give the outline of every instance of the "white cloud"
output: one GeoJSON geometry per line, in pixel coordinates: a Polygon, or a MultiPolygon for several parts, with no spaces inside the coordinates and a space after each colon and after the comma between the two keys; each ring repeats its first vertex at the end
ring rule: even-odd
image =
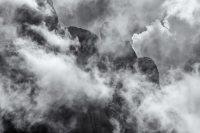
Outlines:
{"type": "Polygon", "coordinates": [[[32,8],[36,9],[38,6],[36,1],[34,0],[0,0],[0,4],[4,4],[8,3],[16,6],[27,5],[32,8]]]}
{"type": "Polygon", "coordinates": [[[65,56],[61,54],[57,54],[57,55],[49,53],[49,55],[42,50],[38,48],[36,52],[34,49],[23,49],[19,52],[25,59],[27,63],[29,69],[38,79],[37,83],[42,89],[37,100],[38,100],[39,106],[48,108],[48,104],[58,101],[62,104],[64,104],[69,107],[73,106],[74,102],[79,99],[84,99],[85,95],[89,101],[98,100],[104,102],[106,102],[112,97],[113,89],[106,85],[107,81],[102,77],[100,77],[98,73],[94,70],[91,78],[91,74],[87,73],[76,66],[73,56],[65,56]],[[43,102],[39,101],[42,99],[43,102]]]}
{"type": "MultiPolygon", "coordinates": [[[[176,76],[181,74],[182,79],[177,79],[173,81],[171,81],[172,83],[163,86],[161,91],[157,91],[157,92],[153,94],[153,93],[146,97],[144,101],[139,108],[135,115],[138,116],[139,124],[141,132],[146,130],[149,131],[153,130],[166,131],[170,132],[174,130],[179,133],[186,133],[184,132],[197,133],[199,130],[200,120],[200,116],[199,111],[200,107],[199,100],[200,92],[198,88],[200,79],[199,77],[199,73],[194,73],[190,75],[188,74],[182,73],[180,70],[176,75],[176,76]],[[154,123],[155,129],[151,129],[150,125],[147,125],[153,122],[154,123]],[[158,122],[156,125],[156,121],[158,122]]],[[[172,72],[175,73],[175,71],[172,72]]],[[[170,81],[169,77],[168,78],[170,81]]]]}
{"type": "Polygon", "coordinates": [[[156,20],[152,25],[147,26],[147,30],[143,32],[140,34],[134,34],[132,38],[133,42],[133,49],[135,49],[138,56],[141,57],[145,56],[148,57],[152,58],[158,66],[159,71],[161,74],[171,67],[179,65],[181,65],[180,62],[181,64],[180,60],[185,60],[185,57],[181,55],[181,45],[183,44],[177,44],[176,35],[173,35],[165,26],[164,28],[160,21],[156,20]]]}
{"type": "MultiPolygon", "coordinates": [[[[90,72],[86,72],[76,65],[75,61],[76,57],[70,54],[65,54],[71,44],[78,45],[76,40],[70,40],[69,36],[62,37],[54,31],[48,31],[45,25],[35,26],[29,26],[34,30],[40,33],[47,41],[48,45],[59,47],[62,53],[55,53],[50,50],[48,51],[45,46],[39,45],[27,37],[17,37],[16,28],[11,19],[5,20],[11,16],[5,14],[0,20],[0,41],[11,40],[19,55],[14,58],[23,58],[22,67],[35,76],[36,82],[38,86],[38,94],[33,99],[39,104],[35,105],[31,104],[29,95],[32,88],[32,84],[26,83],[26,91],[19,89],[23,86],[14,83],[7,77],[1,76],[0,85],[0,108],[6,111],[18,114],[16,110],[23,108],[26,112],[27,117],[26,119],[33,122],[42,119],[43,114],[45,114],[54,103],[65,105],[71,108],[75,103],[79,102],[84,104],[88,102],[99,102],[105,104],[111,100],[115,89],[115,85],[120,81],[124,84],[119,90],[119,95],[125,99],[125,104],[123,109],[128,110],[132,117],[137,116],[139,127],[139,131],[143,131],[166,130],[170,132],[174,129],[179,133],[183,133],[187,132],[194,133],[198,133],[200,129],[200,105],[199,101],[200,93],[199,89],[200,83],[200,78],[198,72],[190,74],[184,73],[181,69],[177,72],[170,66],[179,67],[188,59],[194,55],[192,47],[198,43],[199,28],[198,26],[199,2],[194,0],[189,1],[183,0],[168,0],[164,1],[152,0],[151,1],[143,0],[139,2],[135,1],[111,1],[110,8],[114,9],[114,14],[107,16],[105,20],[111,21],[119,30],[123,37],[127,34],[130,27],[138,26],[140,30],[146,26],[146,31],[139,33],[135,33],[132,38],[133,42],[133,46],[139,56],[147,56],[152,58],[156,63],[163,77],[163,83],[160,90],[154,84],[147,82],[145,76],[138,73],[133,74],[126,70],[108,73],[101,73],[93,66],[90,72]],[[12,87],[13,84],[19,90],[13,91],[12,87]],[[166,10],[166,18],[161,19],[166,10]],[[111,79],[114,85],[110,88],[111,79]],[[165,72],[170,73],[167,77],[165,72]]],[[[73,14],[76,7],[81,1],[60,1],[56,0],[57,7],[61,7],[63,3],[68,4],[73,14]]],[[[35,1],[18,1],[20,0],[10,1],[0,0],[0,4],[8,2],[12,2],[18,6],[24,4],[30,5],[31,7],[36,8],[35,1]]],[[[116,127],[114,132],[119,132],[121,128],[120,122],[112,118],[111,121],[116,127]]],[[[94,25],[90,25],[92,29],[104,20],[96,19],[94,25]]],[[[10,67],[17,66],[13,60],[8,60],[10,67]]],[[[111,46],[111,50],[116,51],[113,47],[111,46]]],[[[110,49],[102,49],[103,52],[110,49]]],[[[112,36],[111,40],[117,38],[112,36]]]]}
{"type": "Polygon", "coordinates": [[[185,21],[186,21],[191,25],[198,24],[200,21],[199,15],[200,13],[200,2],[197,0],[189,0],[191,1],[185,0],[166,0],[164,4],[163,5],[164,9],[165,7],[167,11],[167,17],[177,17],[182,20],[185,21]]]}
{"type": "Polygon", "coordinates": [[[70,44],[71,45],[78,45],[76,46],[80,45],[78,39],[72,40],[70,39],[68,33],[67,35],[67,31],[66,30],[66,35],[64,37],[58,34],[54,31],[49,31],[45,25],[35,26],[33,25],[29,27],[33,30],[34,30],[43,36],[46,40],[49,45],[53,46],[58,47],[60,51],[65,52],[69,51],[70,44]]]}

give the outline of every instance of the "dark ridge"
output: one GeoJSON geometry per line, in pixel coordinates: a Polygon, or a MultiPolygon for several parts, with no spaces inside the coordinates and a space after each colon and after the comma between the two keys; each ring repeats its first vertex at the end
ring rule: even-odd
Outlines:
{"type": "MultiPolygon", "coordinates": [[[[99,46],[100,44],[105,42],[109,39],[112,39],[109,41],[111,41],[109,45],[113,45],[114,49],[115,49],[114,53],[105,53],[104,56],[108,56],[109,57],[114,67],[114,70],[127,69],[131,70],[131,71],[135,72],[134,64],[135,64],[137,57],[137,56],[131,45],[133,45],[128,41],[123,41],[123,40],[117,28],[112,24],[108,22],[104,22],[100,28],[100,32],[101,40],[102,42],[99,43],[99,46]]],[[[103,67],[103,64],[102,65],[103,67]]]]}
{"type": "MultiPolygon", "coordinates": [[[[52,13],[50,17],[50,15],[46,16],[45,14],[41,14],[41,12],[31,8],[25,5],[22,6],[16,9],[14,20],[18,23],[22,25],[25,24],[34,25],[38,25],[42,23],[43,22],[45,22],[50,31],[53,30],[57,29],[58,23],[58,17],[53,7],[51,7],[52,9],[52,13]]],[[[41,2],[39,5],[43,6],[42,5],[41,2]]],[[[47,8],[46,6],[45,8],[47,8]]]]}
{"type": "Polygon", "coordinates": [[[144,58],[138,58],[138,67],[142,73],[145,73],[143,74],[147,75],[147,77],[149,80],[150,81],[154,83],[159,84],[159,73],[156,65],[152,59],[147,57],[142,57],[144,58]]]}
{"type": "MultiPolygon", "coordinates": [[[[92,45],[92,42],[93,44],[94,42],[95,44],[98,39],[97,35],[96,35],[93,33],[87,30],[80,28],[76,28],[78,27],[70,26],[72,27],[68,27],[68,30],[72,37],[73,38],[79,37],[78,38],[81,44],[82,43],[91,43],[90,45],[92,45]]],[[[88,45],[90,44],[86,44],[88,45]]]]}
{"type": "MultiPolygon", "coordinates": [[[[70,52],[74,54],[78,65],[84,68],[91,62],[93,66],[97,66],[101,72],[108,72],[109,69],[113,73],[120,71],[130,70],[133,75],[136,71],[135,66],[138,62],[138,67],[141,72],[146,75],[148,80],[153,83],[159,84],[159,73],[156,65],[153,60],[147,57],[142,58],[138,58],[130,42],[126,42],[122,40],[121,36],[116,27],[107,22],[102,25],[100,32],[101,39],[99,39],[97,35],[87,30],[71,26],[67,28],[67,29],[70,34],[71,39],[78,39],[81,45],[70,47],[70,52]],[[101,45],[108,37],[115,43],[119,43],[119,46],[115,52],[121,52],[117,57],[112,53],[103,54],[99,52],[98,45],[101,45]],[[92,57],[96,58],[94,62],[90,61],[92,57]]],[[[90,104],[81,102],[83,104],[77,106],[77,110],[70,109],[64,106],[57,107],[56,103],[45,116],[45,120],[50,123],[62,124],[68,126],[72,120],[77,121],[75,125],[68,133],[112,133],[115,127],[111,121],[111,119],[117,120],[121,126],[121,133],[137,133],[137,121],[135,118],[133,123],[128,123],[127,120],[130,115],[128,111],[124,109],[127,106],[124,99],[120,93],[124,86],[122,81],[110,81],[109,86],[114,89],[114,94],[112,100],[106,105],[102,105],[95,102],[90,104]],[[85,105],[86,111],[83,111],[81,107],[85,105]]],[[[52,16],[45,16],[31,8],[26,6],[19,7],[16,12],[15,16],[15,20],[19,27],[18,31],[20,36],[25,37],[30,37],[40,45],[44,45],[46,42],[45,38],[40,34],[35,31],[30,29],[28,25],[39,25],[43,22],[45,22],[49,30],[54,30],[60,32],[64,37],[65,32],[58,24],[58,18],[53,6],[53,1],[47,0],[52,9],[52,16]]],[[[6,53],[0,55],[0,72],[11,79],[16,85],[21,85],[25,83],[31,83],[33,86],[31,92],[30,97],[36,93],[37,86],[35,82],[34,75],[16,66],[12,66],[5,60],[8,58],[14,56],[19,57],[18,63],[23,62],[15,51],[12,52],[5,50],[6,53]]],[[[38,123],[25,127],[26,129],[17,129],[11,118],[3,118],[4,133],[59,133],[61,129],[54,129],[54,125],[50,125],[43,123],[38,123]]],[[[38,0],[39,6],[44,7],[46,6],[43,0],[38,0]]],[[[103,8],[96,12],[102,12],[102,11],[103,8]]],[[[140,101],[138,100],[138,106],[140,105],[140,101]]],[[[137,100],[136,98],[132,100],[137,100]]]]}
{"type": "Polygon", "coordinates": [[[18,28],[18,34],[22,37],[30,37],[33,41],[37,42],[38,45],[45,45],[46,41],[46,40],[41,34],[36,31],[31,29],[29,26],[30,25],[22,25],[22,26],[18,28]]]}
{"type": "Polygon", "coordinates": [[[47,0],[47,3],[51,6],[52,10],[52,15],[51,16],[47,16],[45,19],[45,21],[47,25],[47,28],[48,26],[50,31],[53,30],[57,29],[58,27],[58,22],[59,24],[58,17],[58,16],[53,5],[53,1],[51,0],[47,0]]]}
{"type": "Polygon", "coordinates": [[[98,51],[95,44],[96,44],[98,40],[98,36],[91,32],[87,30],[75,27],[71,27],[73,26],[69,27],[68,26],[68,30],[71,35],[72,39],[75,39],[77,37],[80,43],[80,46],[71,46],[71,48],[70,48],[73,53],[77,56],[77,63],[82,65],[86,65],[88,61],[88,57],[89,58],[95,54],[99,53],[98,52],[98,51]]]}
{"type": "Polygon", "coordinates": [[[112,124],[111,124],[109,120],[111,118],[106,114],[105,110],[100,109],[96,108],[94,108],[90,110],[89,109],[87,113],[81,113],[77,120],[78,122],[76,128],[70,133],[109,133],[113,132],[113,128],[114,128],[112,124]]]}
{"type": "Polygon", "coordinates": [[[137,57],[137,56],[130,43],[130,42],[127,41],[123,49],[121,50],[127,52],[121,56],[117,57],[114,61],[114,64],[117,70],[122,69],[129,69],[133,71],[134,73],[135,71],[134,64],[135,64],[137,57]]]}
{"type": "MultiPolygon", "coordinates": [[[[37,32],[29,28],[30,25],[39,25],[43,22],[45,22],[46,25],[50,31],[55,30],[57,30],[58,26],[58,17],[54,9],[53,4],[51,0],[46,1],[48,2],[46,3],[50,5],[50,6],[52,13],[51,15],[46,15],[41,13],[41,11],[38,11],[29,7],[25,5],[22,6],[17,8],[15,13],[14,20],[19,26],[18,30],[18,34],[22,36],[28,36],[30,37],[39,44],[43,46],[46,41],[42,35],[41,35],[37,32]]],[[[48,5],[46,5],[44,0],[37,0],[39,7],[44,8],[48,8],[48,5]]]]}
{"type": "Polygon", "coordinates": [[[44,17],[40,12],[30,8],[31,7],[29,7],[25,5],[17,9],[15,14],[15,18],[14,18],[16,22],[22,24],[26,23],[29,24],[38,25],[43,21],[44,17]]]}

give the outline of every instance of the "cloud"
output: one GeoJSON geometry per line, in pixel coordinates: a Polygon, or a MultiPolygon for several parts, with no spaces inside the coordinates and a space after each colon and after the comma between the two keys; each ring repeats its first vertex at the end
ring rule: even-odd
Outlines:
{"type": "Polygon", "coordinates": [[[194,57],[199,57],[198,52],[197,53],[199,46],[199,40],[197,36],[199,35],[199,30],[198,26],[196,27],[191,27],[190,24],[185,21],[179,19],[179,18],[172,17],[165,20],[163,24],[161,21],[157,20],[150,25],[149,24],[146,28],[147,30],[139,34],[134,34],[132,38],[133,44],[133,48],[135,49],[138,56],[144,56],[151,57],[155,62],[158,66],[159,71],[161,75],[166,72],[172,67],[176,68],[177,67],[184,67],[184,66],[187,62],[189,60],[194,57]]]}
{"type": "Polygon", "coordinates": [[[143,31],[146,25],[151,23],[152,22],[156,19],[162,19],[164,14],[160,8],[162,4],[165,1],[161,0],[153,0],[149,1],[143,0],[139,2],[128,0],[120,1],[122,0],[107,0],[109,1],[101,0],[92,0],[82,1],[78,0],[70,1],[60,0],[62,1],[54,0],[55,8],[55,9],[58,13],[59,18],[61,22],[65,24],[67,26],[71,25],[76,26],[83,28],[86,28],[96,33],[98,33],[99,28],[103,23],[107,21],[112,23],[117,26],[121,34],[125,39],[129,39],[130,41],[130,36],[135,32],[139,32],[143,31]]]}
{"type": "Polygon", "coordinates": [[[167,9],[167,15],[168,19],[170,17],[176,17],[180,19],[181,20],[185,21],[191,25],[195,25],[199,23],[199,19],[198,15],[200,12],[199,8],[200,6],[200,2],[197,0],[193,0],[189,1],[185,0],[166,0],[164,4],[163,3],[163,7],[167,9]]]}
{"type": "MultiPolygon", "coordinates": [[[[85,72],[76,66],[74,57],[69,55],[55,54],[51,53],[47,53],[41,49],[30,49],[30,47],[27,49],[23,47],[19,52],[22,57],[24,57],[26,61],[30,71],[35,75],[38,80],[37,82],[38,86],[42,89],[39,97],[43,98],[47,102],[60,101],[58,100],[68,103],[65,105],[71,107],[74,101],[80,98],[81,100],[84,96],[88,97],[89,101],[95,100],[106,101],[106,99],[110,99],[114,90],[105,84],[108,82],[102,77],[99,76],[98,71],[94,70],[94,71],[90,74],[85,72]],[[91,74],[94,75],[91,78],[91,74]]],[[[42,102],[38,101],[39,105],[42,102]]]]}
{"type": "Polygon", "coordinates": [[[52,45],[50,46],[58,47],[61,52],[68,52],[71,45],[78,46],[80,45],[78,39],[71,40],[70,37],[69,32],[68,34],[66,29],[66,35],[64,36],[62,36],[54,31],[49,31],[45,25],[43,24],[44,25],[35,26],[33,25],[29,26],[30,29],[35,31],[39,34],[41,34],[47,42],[47,45],[52,45]]]}
{"type": "MultiPolygon", "coordinates": [[[[116,34],[107,35],[108,41],[102,42],[103,48],[99,50],[101,54],[108,53],[116,53],[122,55],[127,52],[122,49],[125,41],[132,39],[133,47],[139,57],[145,56],[150,57],[155,61],[162,76],[162,82],[161,87],[147,81],[147,77],[138,71],[134,73],[126,69],[115,71],[102,72],[98,70],[96,64],[99,60],[95,57],[89,60],[88,71],[76,63],[76,56],[70,52],[69,45],[81,45],[75,40],[71,40],[68,33],[64,36],[54,31],[50,31],[44,24],[36,25],[26,25],[32,30],[44,37],[46,41],[46,45],[39,45],[29,36],[19,36],[17,33],[18,26],[14,23],[12,19],[14,12],[9,10],[11,6],[4,6],[12,1],[1,1],[1,9],[6,12],[0,12],[0,35],[1,47],[0,55],[4,65],[0,79],[0,107],[2,111],[1,117],[10,113],[14,115],[14,121],[19,128],[23,127],[27,121],[32,124],[39,121],[44,121],[53,125],[58,125],[47,118],[50,110],[59,110],[61,106],[82,112],[87,112],[87,104],[92,104],[106,107],[109,103],[115,104],[112,100],[114,94],[119,95],[123,102],[119,115],[127,123],[138,129],[138,132],[147,132],[162,131],[183,133],[186,132],[195,133],[199,132],[200,123],[199,108],[199,100],[200,92],[198,88],[200,79],[198,69],[194,72],[186,73],[182,69],[185,63],[193,56],[198,57],[199,39],[198,13],[199,7],[198,1],[192,0],[193,1],[177,0],[173,1],[169,0],[150,0],[134,1],[111,0],[107,1],[93,0],[83,1],[77,0],[61,1],[55,0],[54,2],[61,21],[67,25],[75,25],[87,28],[97,32],[101,24],[105,21],[109,21],[115,25],[113,29],[106,28],[111,33],[116,32],[116,34]],[[21,82],[17,82],[20,78],[28,80],[21,82]],[[134,124],[136,118],[138,125],[134,124]],[[58,51],[54,50],[58,47],[58,51]],[[121,82],[121,87],[118,87],[121,82]]],[[[123,125],[119,119],[111,118],[110,121],[115,127],[114,132],[118,133],[122,130],[123,125]]],[[[18,1],[16,0],[12,2],[14,6],[29,5],[33,8],[36,8],[35,1],[18,1]]],[[[76,122],[72,121],[75,128],[76,122]]]]}
{"type": "Polygon", "coordinates": [[[16,27],[11,24],[5,24],[5,20],[1,18],[0,19],[0,26],[2,27],[0,33],[0,38],[1,44],[2,46],[4,42],[5,43],[8,41],[10,41],[17,36],[17,31],[16,27]]]}
{"type": "Polygon", "coordinates": [[[197,86],[198,86],[199,82],[199,73],[197,72],[192,73],[191,75],[184,73],[179,69],[177,72],[177,70],[173,70],[173,72],[174,76],[178,77],[178,75],[182,78],[180,79],[173,79],[176,78],[171,75],[173,78],[168,77],[168,79],[171,82],[162,86],[162,91],[157,91],[156,93],[152,93],[145,98],[144,101],[138,109],[135,115],[138,116],[140,131],[150,131],[148,132],[161,131],[172,132],[174,131],[180,133],[189,132],[193,133],[197,133],[199,130],[200,119],[199,118],[199,106],[200,108],[199,99],[199,90],[197,86]]]}
{"type": "Polygon", "coordinates": [[[138,56],[143,57],[141,56],[151,57],[155,62],[158,66],[159,72],[163,73],[162,72],[166,69],[163,67],[167,67],[168,70],[172,66],[174,66],[181,65],[179,60],[185,60],[185,57],[181,54],[181,50],[179,46],[176,41],[176,39],[170,31],[165,27],[163,27],[163,26],[159,20],[157,20],[151,25],[147,26],[147,30],[143,32],[140,34],[134,34],[132,38],[133,42],[133,48],[135,49],[138,56]]]}
{"type": "Polygon", "coordinates": [[[16,6],[28,5],[29,7],[34,8],[36,9],[38,6],[37,2],[34,0],[0,0],[0,4],[4,4],[8,3],[13,5],[16,6]]]}

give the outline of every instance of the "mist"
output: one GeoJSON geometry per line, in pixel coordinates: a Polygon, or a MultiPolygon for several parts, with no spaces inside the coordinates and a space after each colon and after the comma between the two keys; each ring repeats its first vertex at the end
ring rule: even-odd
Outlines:
{"type": "Polygon", "coordinates": [[[199,29],[200,2],[196,0],[141,0],[139,1],[133,0],[23,0],[0,0],[0,117],[0,132],[5,133],[41,133],[105,133],[147,133],[198,133],[200,129],[200,91],[199,87],[200,83],[199,64],[200,60],[199,29]]]}

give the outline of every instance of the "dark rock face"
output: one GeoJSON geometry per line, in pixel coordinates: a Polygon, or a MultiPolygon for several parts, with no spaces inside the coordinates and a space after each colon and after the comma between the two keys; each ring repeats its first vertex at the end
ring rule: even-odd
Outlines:
{"type": "Polygon", "coordinates": [[[20,7],[16,10],[15,17],[14,19],[19,25],[18,31],[20,35],[24,36],[28,36],[30,37],[37,42],[42,45],[46,42],[45,38],[37,32],[36,32],[29,27],[31,25],[39,25],[44,22],[50,31],[55,30],[58,28],[58,17],[53,6],[53,2],[50,0],[37,0],[38,6],[38,10],[31,8],[25,5],[24,5],[20,7]],[[42,13],[46,11],[44,10],[50,10],[49,13],[42,13]]]}
{"type": "MultiPolygon", "coordinates": [[[[115,57],[112,53],[103,55],[98,51],[97,40],[98,40],[97,36],[90,32],[86,30],[74,27],[69,27],[68,30],[72,37],[78,37],[81,46],[77,50],[77,57],[83,60],[86,58],[96,55],[98,55],[99,60],[97,64],[100,71],[105,72],[110,68],[114,72],[120,70],[131,70],[134,74],[136,71],[134,66],[137,62],[139,68],[142,73],[146,75],[148,80],[153,83],[159,84],[159,73],[156,65],[152,59],[146,57],[144,58],[137,58],[136,54],[132,48],[130,42],[122,42],[120,35],[116,30],[114,35],[110,35],[113,33],[107,33],[105,30],[101,29],[101,41],[106,40],[107,36],[118,37],[119,41],[125,45],[120,46],[120,50],[126,52],[115,57]]],[[[80,132],[89,133],[108,133],[113,132],[114,127],[109,120],[111,118],[116,118],[120,123],[122,130],[126,133],[132,133],[136,132],[135,125],[129,125],[126,121],[129,112],[123,113],[125,111],[120,109],[123,107],[124,99],[116,92],[113,97],[113,100],[111,104],[103,109],[94,108],[90,110],[85,114],[83,114],[78,118],[78,122],[77,127],[72,133],[82,133],[80,132]],[[124,114],[123,116],[122,118],[122,114],[124,114]]],[[[118,90],[123,88],[123,84],[119,82],[118,90]]],[[[110,24],[106,23],[106,27],[110,24]]],[[[98,44],[99,45],[102,43],[98,44]]]]}
{"type": "Polygon", "coordinates": [[[43,20],[44,19],[42,14],[40,14],[40,12],[30,8],[31,7],[26,6],[22,6],[22,7],[17,9],[15,17],[15,19],[18,23],[22,24],[26,23],[30,24],[39,25],[43,20]]]}
{"type": "Polygon", "coordinates": [[[78,121],[76,129],[73,130],[72,133],[110,133],[112,132],[114,127],[113,126],[110,122],[109,119],[110,119],[108,115],[109,114],[106,114],[105,110],[103,110],[96,108],[92,108],[94,109],[89,110],[89,112],[81,114],[79,118],[76,120],[78,121]]]}
{"type": "Polygon", "coordinates": [[[16,10],[15,21],[23,25],[26,23],[28,24],[37,25],[42,24],[40,23],[45,22],[49,30],[53,30],[57,28],[58,22],[58,17],[54,9],[52,1],[48,0],[37,0],[38,5],[39,7],[39,11],[35,9],[33,9],[25,5],[21,7],[20,7],[16,10]],[[50,12],[49,14],[45,13],[42,14],[40,10],[50,10],[50,12]]]}
{"type": "Polygon", "coordinates": [[[68,31],[71,35],[72,39],[78,38],[79,42],[80,42],[80,46],[77,47],[71,46],[71,48],[70,48],[73,53],[77,56],[77,62],[82,65],[87,64],[87,61],[89,57],[93,56],[93,55],[98,53],[97,49],[95,45],[95,44],[98,40],[98,39],[97,35],[94,34],[89,31],[79,28],[75,27],[68,27],[68,31]]]}
{"type": "Polygon", "coordinates": [[[152,59],[147,57],[143,57],[145,58],[138,58],[138,66],[141,72],[145,74],[146,75],[147,75],[148,80],[154,83],[159,84],[159,73],[156,65],[152,59]]]}
{"type": "MultiPolygon", "coordinates": [[[[94,34],[87,30],[75,27],[68,27],[67,29],[71,36],[71,39],[78,39],[81,45],[77,46],[70,46],[70,52],[76,56],[77,61],[77,65],[84,69],[90,63],[89,59],[93,57],[96,59],[93,63],[93,65],[98,67],[99,71],[104,73],[108,71],[108,69],[113,73],[123,70],[129,70],[133,74],[136,72],[135,65],[138,64],[138,67],[142,73],[146,75],[148,80],[153,83],[159,84],[159,73],[155,63],[152,59],[146,57],[142,58],[138,58],[135,52],[132,47],[130,42],[123,41],[119,33],[116,28],[109,23],[104,23],[100,29],[100,39],[94,34]],[[109,50],[105,53],[99,50],[100,46],[110,39],[113,45],[117,43],[110,52],[109,50]]],[[[72,133],[113,133],[114,127],[111,121],[112,118],[116,119],[122,127],[121,128],[121,132],[128,133],[137,133],[135,128],[137,124],[131,124],[126,121],[128,117],[128,112],[123,110],[124,104],[124,98],[119,94],[119,90],[123,88],[123,82],[117,81],[116,89],[112,100],[108,104],[103,106],[99,105],[88,105],[86,112],[77,111],[70,109],[63,109],[59,112],[53,111],[48,113],[47,117],[54,122],[68,124],[72,119],[76,119],[76,126],[67,132],[72,133]]],[[[53,4],[51,0],[43,1],[45,0],[38,0],[38,3],[41,8],[45,8],[45,6],[51,6],[52,15],[44,15],[37,11],[26,6],[23,6],[18,9],[17,8],[15,20],[19,26],[19,34],[22,36],[26,36],[30,37],[40,45],[43,45],[46,41],[43,36],[27,27],[30,25],[39,25],[44,21],[49,30],[58,30],[58,18],[54,9],[53,4]]],[[[26,129],[18,129],[14,124],[11,119],[3,119],[4,133],[59,133],[59,131],[54,130],[51,126],[45,123],[36,123],[33,125],[26,124],[28,125],[26,129]]],[[[11,68],[10,70],[13,75],[9,75],[14,82],[15,80],[18,84],[22,84],[26,82],[33,82],[34,85],[34,79],[32,75],[19,69],[15,70],[10,67],[6,62],[0,54],[0,67],[3,71],[7,67],[11,68]]],[[[13,53],[11,53],[11,56],[18,56],[13,53]]],[[[38,88],[35,85],[34,88],[38,88]]]]}
{"type": "Polygon", "coordinates": [[[124,53],[122,56],[115,58],[114,62],[114,66],[115,66],[117,70],[120,69],[132,69],[130,70],[135,71],[134,69],[134,65],[136,62],[137,56],[135,52],[132,48],[130,43],[128,42],[126,42],[124,48],[123,47],[122,51],[125,51],[125,55],[124,53]]]}
{"type": "Polygon", "coordinates": [[[47,5],[45,6],[48,6],[48,3],[50,5],[52,14],[46,16],[44,21],[46,22],[47,26],[47,28],[48,26],[50,30],[52,30],[57,29],[58,23],[58,17],[54,8],[52,0],[47,0],[47,5]]]}
{"type": "Polygon", "coordinates": [[[100,50],[100,54],[102,54],[102,61],[100,61],[100,65],[102,68],[106,68],[107,65],[104,60],[106,59],[110,62],[113,69],[115,71],[122,69],[129,69],[134,72],[135,71],[134,67],[135,61],[136,63],[137,56],[135,52],[132,47],[130,42],[126,41],[123,40],[119,32],[115,26],[108,22],[106,22],[100,27],[100,31],[101,41],[99,44],[98,49],[100,50]],[[101,45],[105,45],[106,43],[106,47],[101,45]]]}

